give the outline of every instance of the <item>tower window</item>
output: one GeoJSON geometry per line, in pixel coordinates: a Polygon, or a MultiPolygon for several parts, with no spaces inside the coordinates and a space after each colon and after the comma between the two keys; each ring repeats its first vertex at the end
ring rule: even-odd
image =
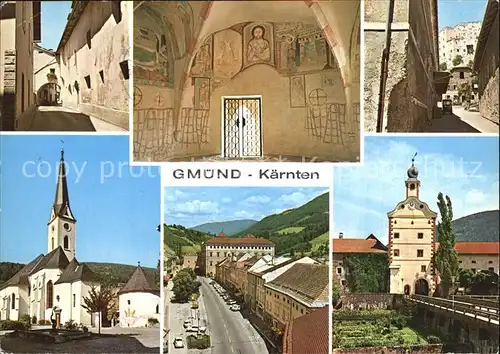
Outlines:
{"type": "Polygon", "coordinates": [[[418,251],[417,249],[417,257],[423,257],[423,252],[424,254],[423,250],[419,249],[418,251]]]}
{"type": "Polygon", "coordinates": [[[131,305],[131,300],[127,300],[127,304],[130,305],[131,305]]]}
{"type": "Polygon", "coordinates": [[[394,237],[395,239],[399,239],[400,235],[399,232],[395,232],[397,233],[394,233],[394,237]]]}
{"type": "Polygon", "coordinates": [[[476,264],[476,261],[474,260],[473,259],[471,263],[473,264],[476,264]]]}
{"type": "Polygon", "coordinates": [[[397,257],[400,255],[399,249],[394,249],[394,256],[397,257]]]}
{"type": "Polygon", "coordinates": [[[422,265],[421,268],[421,272],[425,272],[424,273],[426,272],[426,267],[427,269],[426,265],[422,265]]]}
{"type": "Polygon", "coordinates": [[[415,189],[415,185],[416,184],[412,183],[410,185],[410,190],[414,190],[415,189]]]}
{"type": "Polygon", "coordinates": [[[51,243],[51,250],[55,249],[54,248],[54,239],[52,236],[51,243]]]}
{"type": "Polygon", "coordinates": [[[68,236],[64,236],[64,242],[63,240],[64,248],[65,250],[69,249],[69,240],[68,236]]]}
{"type": "Polygon", "coordinates": [[[159,312],[159,305],[156,305],[155,313],[158,314],[159,312]]]}
{"type": "Polygon", "coordinates": [[[423,239],[424,235],[423,233],[418,233],[418,237],[417,235],[418,239],[423,239]]]}

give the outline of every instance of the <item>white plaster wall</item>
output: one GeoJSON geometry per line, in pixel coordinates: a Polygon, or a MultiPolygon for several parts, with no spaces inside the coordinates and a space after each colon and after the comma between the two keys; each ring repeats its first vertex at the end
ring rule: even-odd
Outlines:
{"type": "MultiPolygon", "coordinates": [[[[69,107],[127,129],[128,125],[128,116],[129,80],[124,79],[119,63],[129,59],[129,7],[133,6],[133,2],[121,1],[122,20],[117,24],[111,10],[112,2],[89,2],[73,31],[68,41],[60,50],[61,86],[65,86],[61,90],[63,105],[69,107]],[[86,39],[89,30],[94,34],[91,40],[91,48],[88,47],[86,39]],[[91,87],[87,88],[85,77],[90,75],[91,87]],[[75,92],[74,82],[78,82],[80,93],[75,92]],[[104,72],[104,82],[100,77],[99,71],[104,72]],[[71,92],[67,87],[71,85],[71,92]]],[[[129,72],[132,70],[129,63],[129,72]]]]}
{"type": "Polygon", "coordinates": [[[70,261],[75,257],[76,235],[76,223],[69,221],[57,217],[48,224],[48,253],[59,246],[63,247],[63,248],[68,259],[70,261]],[[64,237],[68,235],[69,241],[68,249],[64,249],[64,237]],[[70,229],[68,230],[65,229],[64,226],[68,222],[70,229]],[[51,240],[54,239],[54,242],[51,240]]]}
{"type": "Polygon", "coordinates": [[[7,319],[15,321],[18,321],[21,314],[19,305],[20,299],[20,292],[18,286],[13,286],[5,288],[1,292],[1,299],[7,297],[6,305],[4,309],[3,308],[2,319],[7,319]],[[16,308],[12,309],[12,294],[15,294],[15,307],[16,308]]]}
{"type": "MultiPolygon", "coordinates": [[[[52,308],[46,308],[46,285],[51,279],[53,284],[57,281],[62,273],[62,271],[58,269],[42,269],[29,277],[30,279],[30,284],[32,284],[30,307],[30,312],[31,316],[35,315],[38,321],[39,320],[43,319],[49,321],[52,314],[52,308]],[[35,286],[35,292],[33,289],[33,283],[35,286]]],[[[54,287],[54,293],[53,306],[59,306],[56,297],[56,284],[54,287]]]]}
{"type": "MultiPolygon", "coordinates": [[[[23,112],[28,110],[35,102],[33,93],[33,16],[33,6],[32,1],[18,1],[16,4],[16,36],[15,40],[17,53],[23,53],[23,55],[17,55],[16,62],[16,119],[23,112]],[[24,78],[24,90],[22,90],[23,86],[23,76],[24,78]],[[24,94],[24,103],[23,100],[23,92],[24,94]]],[[[22,128],[25,122],[16,122],[16,127],[22,128]]]]}
{"type": "Polygon", "coordinates": [[[60,85],[60,71],[55,57],[35,48],[34,51],[34,69],[33,67],[34,75],[34,80],[33,91],[35,95],[40,87],[46,83],[48,83],[47,74],[50,73],[50,69],[55,69],[55,73],[58,78],[58,84],[60,85]]]}
{"type": "Polygon", "coordinates": [[[142,327],[146,326],[148,322],[148,318],[154,318],[160,320],[159,313],[156,313],[156,307],[160,305],[160,297],[154,294],[141,292],[133,292],[119,295],[119,302],[120,324],[121,327],[142,327]],[[136,312],[130,317],[132,311],[136,312]],[[127,303],[130,299],[130,305],[127,303]],[[130,316],[126,314],[130,312],[130,316]]]}
{"type": "Polygon", "coordinates": [[[459,262],[459,267],[463,269],[476,269],[476,271],[484,270],[488,270],[490,268],[494,268],[494,272],[499,273],[499,260],[498,255],[480,255],[482,254],[475,255],[471,255],[459,254],[459,262]]]}

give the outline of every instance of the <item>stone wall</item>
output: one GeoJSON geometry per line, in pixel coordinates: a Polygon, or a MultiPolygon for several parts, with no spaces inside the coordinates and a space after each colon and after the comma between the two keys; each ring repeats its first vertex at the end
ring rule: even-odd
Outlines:
{"type": "Polygon", "coordinates": [[[1,97],[0,108],[0,130],[7,131],[12,131],[15,127],[15,107],[16,101],[15,97],[16,69],[16,55],[15,50],[6,50],[3,54],[4,61],[3,80],[3,96],[1,97]]]}
{"type": "Polygon", "coordinates": [[[340,301],[342,309],[385,309],[392,308],[394,304],[402,301],[402,295],[397,294],[379,293],[345,293],[341,295],[340,301]]]}
{"type": "MultiPolygon", "coordinates": [[[[385,93],[384,110],[384,129],[389,132],[421,132],[426,130],[430,124],[437,98],[433,85],[433,72],[437,70],[437,40],[434,30],[435,21],[432,2],[426,2],[418,0],[396,0],[393,21],[388,73],[385,93]]],[[[366,0],[365,5],[365,50],[364,119],[365,131],[376,131],[377,115],[379,108],[379,94],[381,78],[381,60],[386,38],[385,31],[388,9],[388,2],[375,0],[366,0]]]]}
{"type": "Polygon", "coordinates": [[[404,347],[394,347],[390,348],[384,347],[354,348],[343,348],[333,349],[332,353],[335,354],[442,354],[442,344],[433,344],[431,345],[415,345],[408,348],[404,347]]]}
{"type": "Polygon", "coordinates": [[[500,59],[499,54],[499,15],[497,14],[495,21],[492,25],[490,33],[478,72],[479,80],[480,113],[484,117],[498,124],[499,124],[499,63],[500,59]]]}

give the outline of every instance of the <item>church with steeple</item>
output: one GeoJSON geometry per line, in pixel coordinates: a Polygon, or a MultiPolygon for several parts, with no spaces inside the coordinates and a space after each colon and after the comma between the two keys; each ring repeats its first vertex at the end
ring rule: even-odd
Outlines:
{"type": "Polygon", "coordinates": [[[412,165],[407,171],[407,177],[405,181],[405,198],[397,204],[395,208],[388,213],[389,233],[389,247],[390,293],[432,295],[436,288],[438,280],[432,259],[436,250],[436,223],[437,213],[431,210],[429,206],[420,199],[420,192],[421,184],[418,178],[419,172],[414,163],[415,155],[412,160],[412,165]]]}
{"type": "Polygon", "coordinates": [[[98,276],[85,264],[80,264],[76,257],[76,220],[71,209],[65,169],[64,150],[61,150],[56,190],[55,196],[47,226],[47,255],[40,254],[32,261],[26,265],[0,288],[1,305],[0,310],[0,320],[10,319],[15,321],[20,319],[22,315],[28,314],[32,320],[36,318],[38,324],[42,320],[50,322],[51,318],[63,325],[68,319],[87,326],[92,325],[91,316],[82,306],[84,297],[87,297],[92,287],[99,288],[98,276]]]}

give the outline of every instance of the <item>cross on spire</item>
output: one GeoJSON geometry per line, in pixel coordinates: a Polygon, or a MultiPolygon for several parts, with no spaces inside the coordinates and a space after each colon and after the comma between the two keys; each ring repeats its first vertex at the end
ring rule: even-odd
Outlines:
{"type": "Polygon", "coordinates": [[[413,155],[412,160],[412,168],[414,165],[415,157],[417,156],[417,152],[413,155]]]}
{"type": "Polygon", "coordinates": [[[60,140],[61,144],[62,144],[61,151],[61,160],[65,159],[64,158],[64,140],[60,140]]]}

